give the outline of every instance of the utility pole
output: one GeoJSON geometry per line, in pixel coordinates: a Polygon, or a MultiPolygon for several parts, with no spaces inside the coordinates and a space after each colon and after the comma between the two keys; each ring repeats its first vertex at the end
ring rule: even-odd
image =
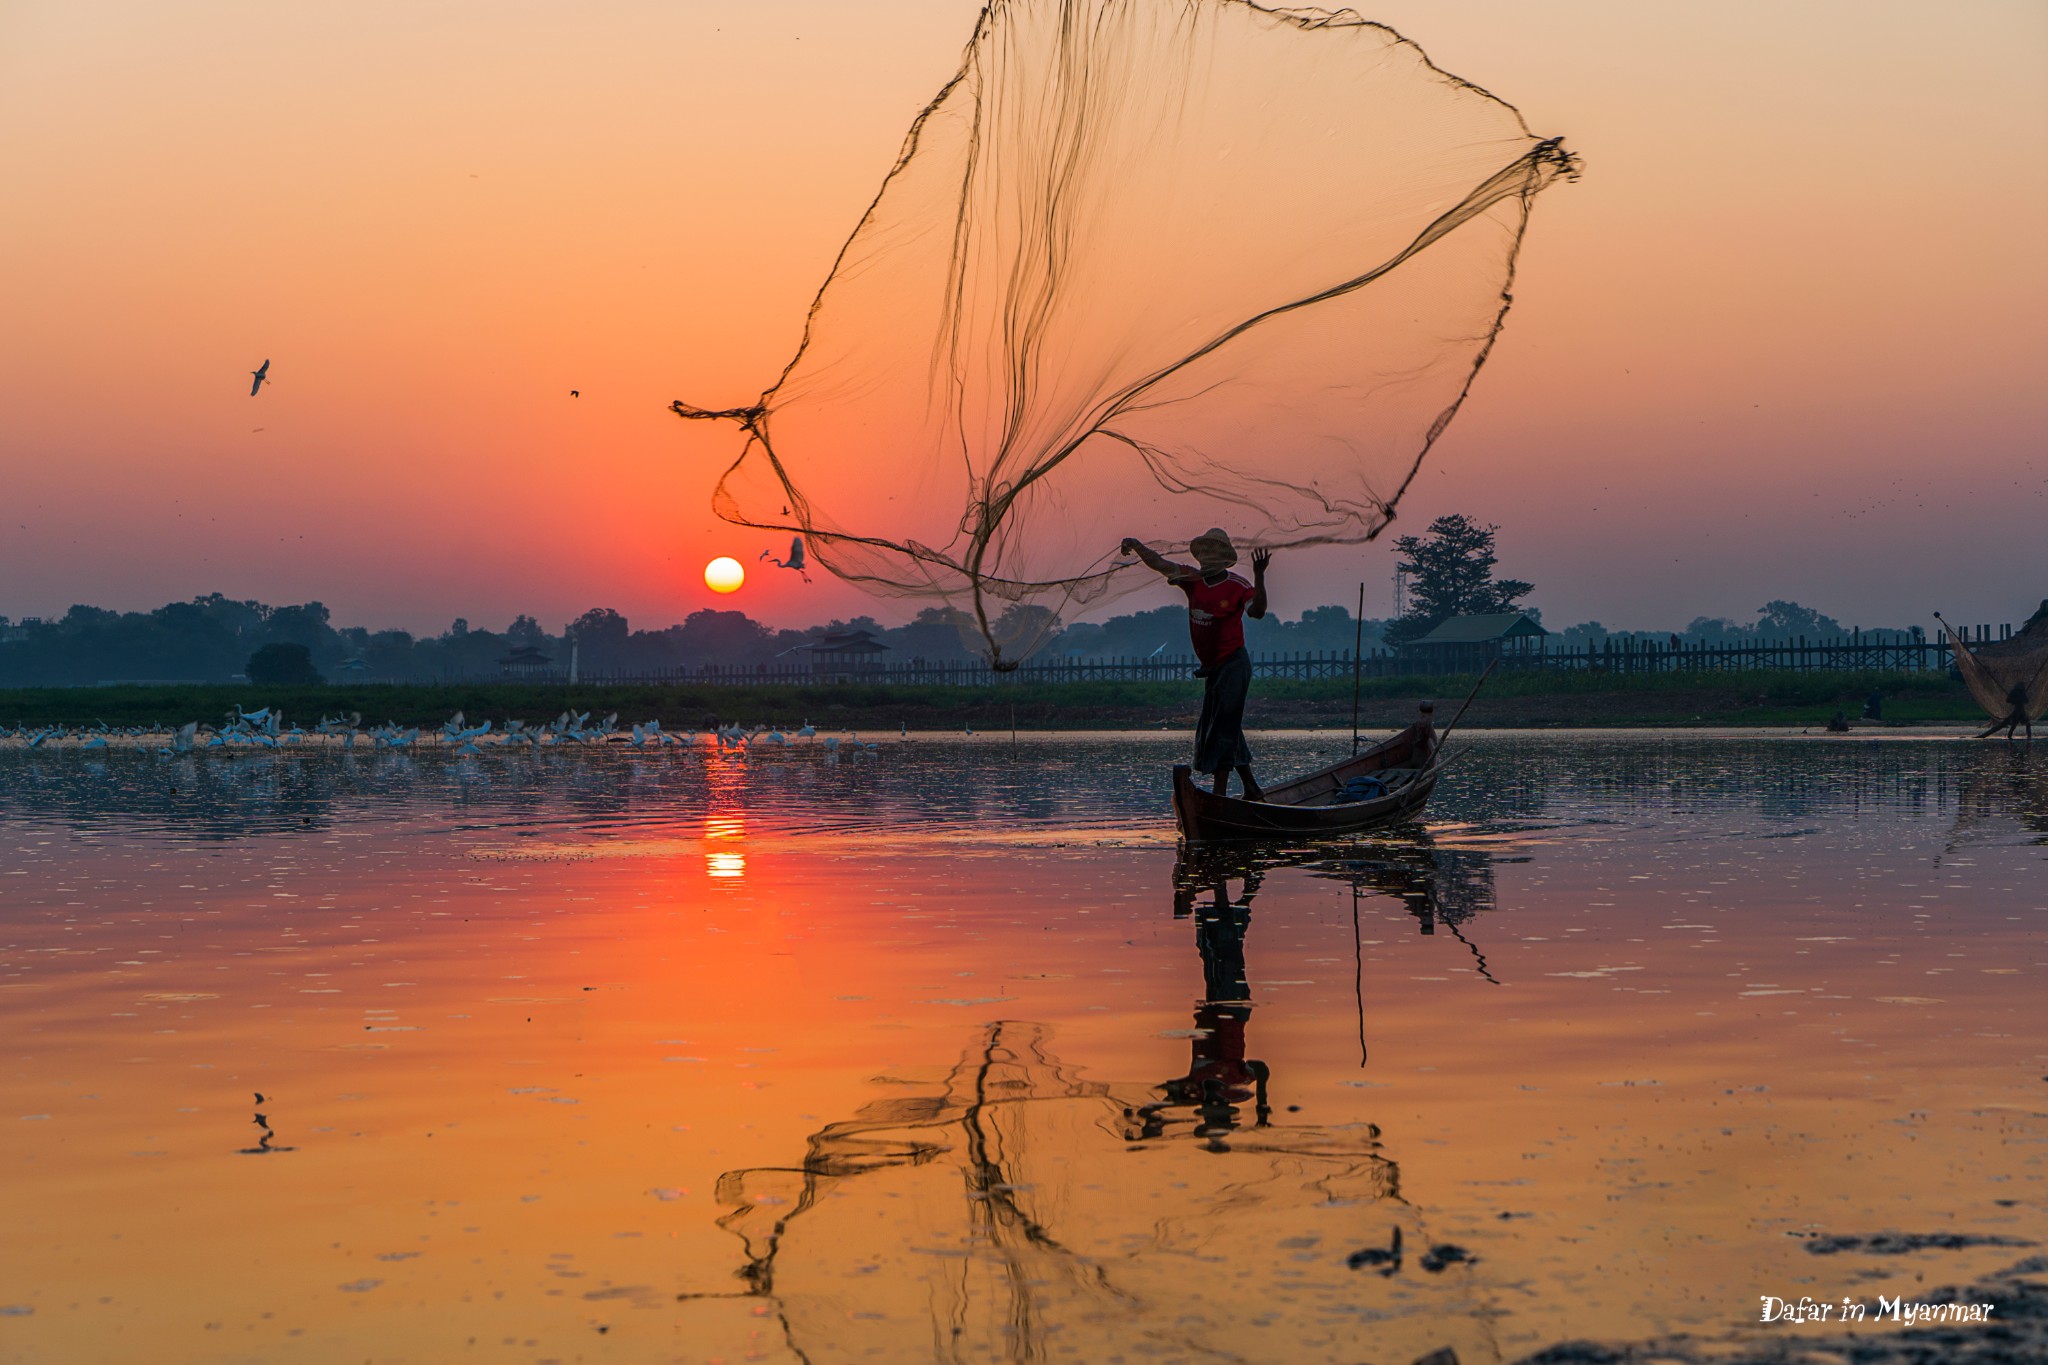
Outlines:
{"type": "Polygon", "coordinates": [[[1397,619],[1405,615],[1404,600],[1405,572],[1397,566],[1394,576],[1394,614],[1397,619]]]}

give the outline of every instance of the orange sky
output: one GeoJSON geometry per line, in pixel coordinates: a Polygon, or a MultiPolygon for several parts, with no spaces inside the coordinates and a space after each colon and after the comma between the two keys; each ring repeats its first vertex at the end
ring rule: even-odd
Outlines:
{"type": "MultiPolygon", "coordinates": [[[[135,609],[203,592],[329,603],[339,621],[437,630],[458,614],[487,626],[531,610],[552,627],[600,602],[657,626],[708,603],[701,565],[721,552],[751,563],[770,538],[721,526],[707,504],[732,433],[677,423],[664,404],[749,402],[788,359],[806,306],[920,106],[952,72],[978,7],[967,0],[714,4],[362,6],[335,12],[246,3],[0,7],[0,165],[12,211],[0,217],[0,613],[53,614],[78,601],[135,609]],[[245,375],[268,356],[274,385],[250,400],[245,375]]],[[[1587,156],[1586,178],[1542,197],[1506,334],[1468,404],[1404,503],[1397,532],[1461,510],[1502,524],[1503,570],[1535,581],[1549,622],[1659,627],[1789,596],[1862,624],[2021,619],[2043,595],[2048,264],[2048,10],[1980,0],[1941,15],[1899,4],[1435,5],[1403,0],[1369,10],[1587,156]]],[[[1276,563],[1281,610],[1346,599],[1364,576],[1370,611],[1387,611],[1391,552],[1375,545],[1276,563]]],[[[767,571],[725,604],[789,625],[870,608],[852,589],[767,571]]]]}

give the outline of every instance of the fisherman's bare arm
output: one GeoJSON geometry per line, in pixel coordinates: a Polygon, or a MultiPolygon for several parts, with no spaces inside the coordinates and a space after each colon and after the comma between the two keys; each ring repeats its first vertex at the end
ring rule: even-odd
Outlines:
{"type": "Polygon", "coordinates": [[[1135,538],[1125,538],[1120,547],[1123,554],[1134,554],[1146,565],[1170,580],[1186,576],[1190,571],[1188,567],[1169,561],[1135,538]]]}
{"type": "Polygon", "coordinates": [[[1246,614],[1255,619],[1262,619],[1267,615],[1268,601],[1265,574],[1273,553],[1266,549],[1255,549],[1252,554],[1251,559],[1254,575],[1254,593],[1246,614]]]}

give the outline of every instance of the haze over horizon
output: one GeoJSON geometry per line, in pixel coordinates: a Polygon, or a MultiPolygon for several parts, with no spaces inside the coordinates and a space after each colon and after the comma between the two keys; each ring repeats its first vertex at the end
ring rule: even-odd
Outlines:
{"type": "MultiPolygon", "coordinates": [[[[139,610],[213,591],[275,603],[324,600],[339,622],[439,632],[457,615],[494,628],[527,611],[552,629],[595,605],[659,627],[712,604],[782,627],[864,614],[900,621],[923,603],[878,601],[820,574],[811,586],[755,558],[786,543],[716,521],[709,490],[739,446],[731,432],[679,424],[667,401],[749,402],[787,360],[812,294],[894,156],[911,117],[952,72],[979,6],[972,0],[882,0],[859,9],[810,0],[769,10],[702,3],[616,5],[593,15],[522,4],[479,13],[368,3],[339,16],[237,3],[8,10],[0,20],[0,166],[27,211],[0,222],[0,407],[10,515],[0,519],[0,614],[56,616],[74,603],[139,610]],[[748,565],[749,586],[728,598],[703,587],[703,562],[723,553],[748,565]],[[269,357],[269,382],[251,399],[247,373],[269,357]]],[[[1586,156],[1585,178],[1546,195],[1527,240],[1503,339],[1380,543],[1276,559],[1275,606],[1287,618],[1368,587],[1367,615],[1391,616],[1392,539],[1453,511],[1500,525],[1501,572],[1534,581],[1547,623],[1665,630],[1786,598],[1865,626],[2023,620],[2044,596],[2048,350],[2048,10],[1992,0],[1928,21],[1902,4],[1460,6],[1401,0],[1368,10],[1586,156]]]]}

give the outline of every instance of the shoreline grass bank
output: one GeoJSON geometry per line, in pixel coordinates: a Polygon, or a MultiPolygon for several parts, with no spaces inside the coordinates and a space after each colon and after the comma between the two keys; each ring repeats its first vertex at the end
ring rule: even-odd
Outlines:
{"type": "MultiPolygon", "coordinates": [[[[799,725],[807,720],[822,729],[1009,729],[1046,730],[1181,728],[1192,726],[1200,706],[1201,683],[1183,682],[1102,682],[1026,685],[898,687],[855,684],[570,686],[515,683],[369,684],[281,687],[230,684],[0,690],[0,725],[169,725],[221,722],[233,708],[280,707],[289,721],[310,727],[324,715],[361,713],[364,724],[438,725],[459,709],[472,720],[548,720],[565,710],[618,714],[622,723],[658,718],[670,730],[700,729],[718,723],[799,725]]],[[[1886,724],[1971,724],[1982,714],[1962,685],[1939,673],[1761,672],[1642,675],[1512,673],[1491,678],[1461,724],[1468,727],[1823,726],[1838,708],[1855,719],[1873,689],[1881,693],[1886,724]]],[[[1348,728],[1353,694],[1348,680],[1255,679],[1247,723],[1258,728],[1348,728]]],[[[1360,688],[1360,724],[1379,729],[1412,721],[1417,701],[1434,698],[1443,724],[1475,683],[1469,675],[1370,679],[1360,688]]]]}

